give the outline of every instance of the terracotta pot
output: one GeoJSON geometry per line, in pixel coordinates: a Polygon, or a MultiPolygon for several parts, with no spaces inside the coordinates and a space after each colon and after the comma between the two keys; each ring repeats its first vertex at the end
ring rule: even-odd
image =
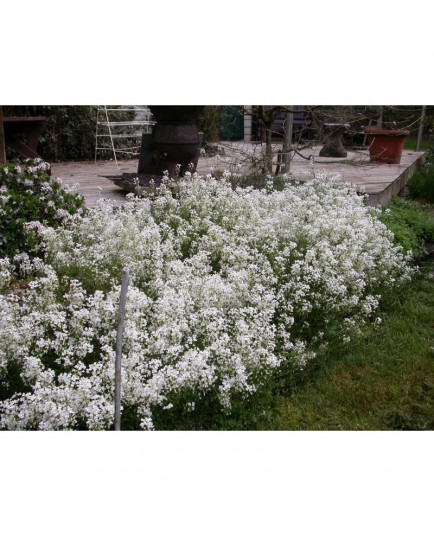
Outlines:
{"type": "Polygon", "coordinates": [[[400,164],[405,137],[411,134],[408,130],[388,130],[373,128],[366,128],[364,132],[367,136],[371,160],[379,163],[400,164]]]}

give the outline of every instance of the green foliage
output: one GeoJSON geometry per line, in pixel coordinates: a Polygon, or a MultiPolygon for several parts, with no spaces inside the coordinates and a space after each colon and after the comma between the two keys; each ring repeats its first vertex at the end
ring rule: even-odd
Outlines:
{"type": "Polygon", "coordinates": [[[233,140],[242,139],[244,135],[244,107],[239,105],[232,106],[221,106],[221,127],[220,138],[224,140],[233,140]]]}
{"type": "Polygon", "coordinates": [[[204,145],[216,142],[220,139],[220,134],[222,126],[222,111],[220,106],[205,106],[202,111],[198,119],[197,124],[199,131],[204,133],[204,145]]]}
{"type": "Polygon", "coordinates": [[[394,234],[396,243],[402,246],[406,252],[411,250],[415,258],[422,256],[426,253],[425,245],[426,241],[434,241],[434,213],[432,209],[429,205],[423,205],[413,200],[408,200],[398,197],[394,197],[390,203],[382,208],[382,212],[379,218],[394,234]]]}
{"type": "Polygon", "coordinates": [[[29,233],[26,224],[32,222],[38,222],[55,227],[59,225],[73,214],[82,211],[84,204],[82,196],[63,188],[59,180],[55,179],[48,175],[49,167],[47,163],[37,160],[28,160],[25,165],[4,164],[0,166],[0,258],[13,255],[18,252],[25,252],[30,253],[37,248],[39,242],[36,233],[29,233]]]}
{"type": "Polygon", "coordinates": [[[41,156],[48,161],[84,160],[93,159],[95,150],[95,136],[96,114],[95,107],[91,106],[51,106],[44,112],[48,120],[48,127],[41,137],[39,148],[41,156]]]}
{"type": "Polygon", "coordinates": [[[408,188],[411,195],[416,198],[433,203],[434,201],[434,154],[429,150],[426,164],[412,176],[408,183],[408,188]]]}

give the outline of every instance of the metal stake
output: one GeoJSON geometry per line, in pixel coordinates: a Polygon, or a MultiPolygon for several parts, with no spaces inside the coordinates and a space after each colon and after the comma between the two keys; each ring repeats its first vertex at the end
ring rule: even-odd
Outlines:
{"type": "Polygon", "coordinates": [[[129,280],[129,272],[127,268],[123,272],[120,294],[118,320],[118,324],[116,342],[115,380],[115,430],[120,432],[121,418],[121,368],[122,346],[125,312],[126,299],[129,280]]]}

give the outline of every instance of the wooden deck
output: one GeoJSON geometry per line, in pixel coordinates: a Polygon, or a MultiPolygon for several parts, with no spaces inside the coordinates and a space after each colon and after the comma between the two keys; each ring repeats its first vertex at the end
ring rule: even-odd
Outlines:
{"type": "MultiPolygon", "coordinates": [[[[339,173],[343,181],[352,183],[364,188],[369,197],[368,204],[375,205],[387,203],[393,195],[397,194],[425,159],[425,153],[404,151],[399,165],[378,164],[370,162],[368,151],[348,151],[347,158],[329,158],[319,157],[320,146],[303,152],[305,157],[313,155],[314,165],[297,154],[291,163],[291,174],[294,179],[303,180],[312,170],[316,172],[339,173]]],[[[124,173],[136,173],[138,166],[138,160],[119,161],[119,169],[113,161],[97,161],[59,163],[52,165],[52,174],[62,179],[64,183],[69,185],[78,184],[78,190],[85,198],[86,206],[93,207],[99,198],[111,199],[115,204],[124,204],[126,192],[122,190],[105,177],[124,173]]],[[[221,170],[228,169],[236,171],[247,170],[250,161],[259,149],[257,145],[241,142],[224,144],[225,156],[199,158],[198,173],[205,174],[217,169],[221,170]]]]}

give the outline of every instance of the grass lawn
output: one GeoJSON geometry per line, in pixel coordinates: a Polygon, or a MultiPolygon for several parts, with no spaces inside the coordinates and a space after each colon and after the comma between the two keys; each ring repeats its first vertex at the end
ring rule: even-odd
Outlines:
{"type": "Polygon", "coordinates": [[[384,307],[383,323],[377,328],[369,327],[360,339],[353,342],[350,348],[338,343],[331,345],[328,351],[306,372],[305,381],[290,394],[281,404],[278,428],[294,430],[434,430],[434,261],[424,267],[423,273],[399,293],[387,297],[384,307]]]}
{"type": "MultiPolygon", "coordinates": [[[[406,138],[404,144],[404,150],[414,151],[416,150],[417,138],[406,138]]],[[[430,140],[422,140],[421,143],[419,151],[426,151],[429,149],[430,145],[430,140]]]]}

